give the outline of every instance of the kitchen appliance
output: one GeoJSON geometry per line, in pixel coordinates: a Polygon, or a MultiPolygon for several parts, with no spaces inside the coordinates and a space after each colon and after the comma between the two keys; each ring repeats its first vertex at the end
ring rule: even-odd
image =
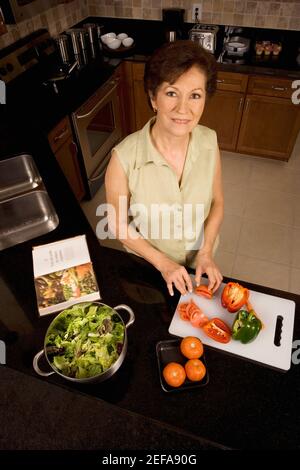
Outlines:
{"type": "Polygon", "coordinates": [[[0,79],[4,81],[6,84],[10,82],[38,64],[42,60],[44,60],[55,52],[55,46],[53,41],[50,37],[48,31],[44,30],[39,30],[18,41],[15,46],[10,46],[5,50],[0,51],[0,79]]]}
{"type": "Polygon", "coordinates": [[[250,39],[239,36],[232,36],[224,45],[225,50],[227,51],[229,55],[242,56],[247,52],[249,51],[250,45],[250,39]]]}
{"type": "Polygon", "coordinates": [[[88,49],[88,33],[86,29],[82,28],[71,28],[66,31],[66,34],[70,35],[73,51],[74,55],[77,56],[88,49]]]}
{"type": "Polygon", "coordinates": [[[189,39],[198,43],[205,49],[212,53],[214,53],[216,49],[217,43],[217,34],[219,27],[215,25],[204,25],[197,22],[190,31],[189,34],[189,39]]]}
{"type": "Polygon", "coordinates": [[[119,111],[120,107],[119,94],[119,78],[114,78],[109,80],[104,84],[81,106],[72,114],[72,118],[77,139],[80,147],[91,197],[92,197],[103,183],[105,173],[107,165],[110,159],[112,147],[118,143],[122,137],[122,129],[119,111]]]}
{"type": "MultiPolygon", "coordinates": [[[[180,337],[193,336],[200,338],[203,343],[209,346],[238,356],[253,361],[285,371],[290,370],[292,349],[295,308],[295,302],[285,299],[250,290],[250,301],[262,322],[264,326],[255,340],[251,343],[243,344],[239,341],[233,340],[225,344],[217,342],[211,339],[204,334],[201,328],[194,328],[189,321],[185,321],[181,319],[177,310],[176,311],[169,327],[169,333],[180,337]]],[[[212,299],[208,299],[192,294],[188,294],[180,298],[179,303],[183,302],[187,302],[192,298],[195,303],[201,308],[206,316],[210,319],[218,317],[224,321],[231,327],[237,314],[230,313],[221,306],[221,294],[225,285],[223,282],[219,289],[214,295],[212,299]]],[[[207,284],[207,280],[203,278],[203,283],[207,284]]]]}
{"type": "Polygon", "coordinates": [[[185,10],[181,8],[166,8],[162,10],[162,18],[164,26],[165,31],[166,39],[169,42],[175,41],[176,39],[180,39],[182,38],[184,22],[184,16],[185,10]]]}
{"type": "Polygon", "coordinates": [[[166,35],[167,42],[172,42],[176,41],[176,31],[168,31],[167,30],[166,35]]]}
{"type": "Polygon", "coordinates": [[[87,31],[89,39],[90,45],[95,46],[97,39],[97,30],[96,26],[98,26],[94,23],[85,23],[84,25],[83,23],[83,28],[87,31]]]}
{"type": "MultiPolygon", "coordinates": [[[[109,378],[119,369],[123,362],[126,356],[128,339],[127,338],[127,328],[134,323],[135,319],[134,313],[130,307],[124,304],[113,307],[114,314],[118,316],[120,321],[124,326],[124,341],[123,345],[122,350],[117,360],[113,363],[111,367],[104,372],[95,376],[81,379],[68,376],[64,375],[54,368],[50,361],[47,352],[47,348],[45,343],[44,345],[44,349],[38,352],[35,356],[33,360],[33,367],[36,373],[41,376],[47,377],[56,373],[65,379],[75,383],[90,383],[101,382],[109,378]],[[52,370],[53,371],[47,372],[43,372],[40,368],[38,364],[40,359],[44,354],[46,358],[52,370]],[[117,312],[120,310],[124,310],[128,312],[130,317],[126,325],[121,317],[117,312]]],[[[92,302],[96,305],[111,308],[105,304],[98,302],[92,302]]],[[[49,326],[45,336],[45,342],[49,331],[52,329],[52,322],[49,326]]],[[[57,322],[57,318],[59,318],[60,313],[53,321],[57,322]]]]}
{"type": "Polygon", "coordinates": [[[61,57],[62,63],[70,63],[71,59],[70,49],[69,44],[69,40],[68,35],[64,34],[61,34],[54,37],[61,57]]]}
{"type": "Polygon", "coordinates": [[[18,23],[41,13],[42,12],[55,6],[59,3],[58,0],[0,0],[0,7],[3,13],[6,24],[18,23]]]}

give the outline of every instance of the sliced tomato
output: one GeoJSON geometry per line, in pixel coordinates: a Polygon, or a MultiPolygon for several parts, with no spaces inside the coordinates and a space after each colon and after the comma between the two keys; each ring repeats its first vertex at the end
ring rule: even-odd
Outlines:
{"type": "Polygon", "coordinates": [[[190,318],[188,312],[187,313],[187,308],[189,305],[189,303],[187,302],[185,303],[183,303],[179,304],[178,308],[179,314],[181,319],[185,321],[189,321],[190,318]]]}
{"type": "Polygon", "coordinates": [[[210,299],[213,297],[213,293],[211,289],[209,289],[207,285],[200,285],[195,288],[195,294],[210,299]]]}
{"type": "Polygon", "coordinates": [[[201,310],[195,303],[192,299],[191,299],[189,303],[188,302],[187,311],[188,314],[190,319],[191,319],[191,315],[196,311],[196,312],[200,310],[201,312],[201,310]]]}
{"type": "Polygon", "coordinates": [[[231,330],[227,324],[222,320],[219,318],[213,318],[213,319],[203,326],[203,330],[207,336],[208,336],[218,342],[224,343],[228,343],[230,341],[231,337],[231,330]]]}
{"type": "Polygon", "coordinates": [[[195,310],[192,314],[190,318],[190,323],[191,321],[192,326],[200,328],[204,326],[209,320],[200,309],[197,311],[195,310]]]}

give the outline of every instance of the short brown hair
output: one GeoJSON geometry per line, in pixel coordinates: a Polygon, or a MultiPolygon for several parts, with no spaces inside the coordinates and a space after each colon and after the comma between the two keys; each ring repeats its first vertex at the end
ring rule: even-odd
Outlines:
{"type": "Polygon", "coordinates": [[[197,66],[206,76],[206,93],[211,96],[215,92],[217,71],[216,68],[216,61],[213,55],[195,42],[188,40],[180,40],[173,42],[167,43],[155,51],[146,63],[144,77],[144,89],[148,95],[150,92],[151,97],[155,97],[157,91],[160,85],[164,82],[172,84],[184,73],[194,66],[197,66]]]}

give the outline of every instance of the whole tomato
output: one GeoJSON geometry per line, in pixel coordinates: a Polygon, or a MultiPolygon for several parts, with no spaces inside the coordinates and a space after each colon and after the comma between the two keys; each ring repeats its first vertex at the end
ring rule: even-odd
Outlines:
{"type": "Polygon", "coordinates": [[[184,338],[183,338],[180,344],[180,348],[181,352],[186,358],[191,359],[197,359],[202,356],[203,352],[203,346],[201,340],[196,337],[188,336],[184,338]]]}
{"type": "Polygon", "coordinates": [[[164,367],[163,372],[163,376],[166,383],[172,387],[180,387],[184,382],[186,378],[186,373],[184,368],[181,364],[174,362],[170,362],[164,367]]]}
{"type": "Polygon", "coordinates": [[[186,373],[188,379],[192,381],[199,381],[203,379],[205,377],[206,373],[206,368],[202,361],[198,359],[189,359],[185,365],[185,369],[186,373]]]}

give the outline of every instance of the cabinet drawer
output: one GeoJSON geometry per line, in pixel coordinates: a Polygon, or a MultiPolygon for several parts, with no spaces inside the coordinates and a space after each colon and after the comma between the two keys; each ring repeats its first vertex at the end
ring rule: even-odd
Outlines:
{"type": "Polygon", "coordinates": [[[71,126],[68,118],[67,117],[62,120],[49,132],[48,136],[48,140],[52,150],[54,154],[60,147],[72,134],[71,126]]]}
{"type": "Polygon", "coordinates": [[[269,78],[271,77],[252,76],[249,80],[248,89],[248,93],[253,94],[265,96],[270,96],[286,98],[290,98],[294,90],[292,87],[293,80],[285,79],[275,77],[269,78]]]}
{"type": "Polygon", "coordinates": [[[145,63],[133,63],[132,66],[132,72],[133,80],[143,80],[144,76],[145,63]]]}
{"type": "Polygon", "coordinates": [[[238,73],[224,72],[219,71],[217,74],[217,89],[221,91],[222,91],[245,92],[247,88],[248,76],[248,75],[238,73]]]}

